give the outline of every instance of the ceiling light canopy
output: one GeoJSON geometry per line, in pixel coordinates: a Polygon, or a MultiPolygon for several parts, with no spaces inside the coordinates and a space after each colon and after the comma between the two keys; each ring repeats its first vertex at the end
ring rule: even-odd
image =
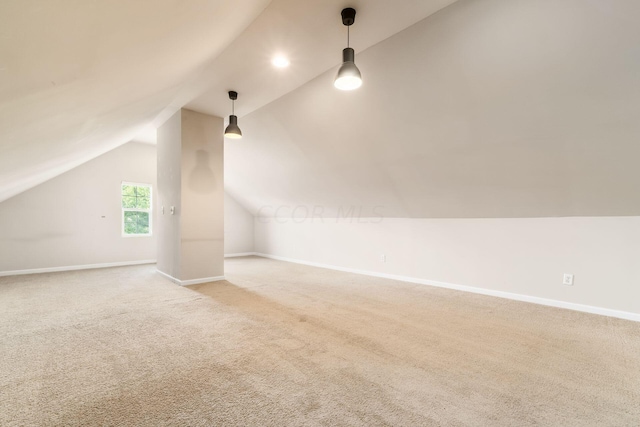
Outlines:
{"type": "Polygon", "coordinates": [[[228,91],[229,97],[232,101],[232,113],[229,117],[229,124],[225,130],[224,136],[228,138],[234,139],[238,139],[242,138],[242,133],[240,129],[237,124],[237,117],[235,114],[234,102],[237,98],[238,94],[234,91],[228,91]]]}
{"type": "Polygon", "coordinates": [[[362,84],[361,74],[355,63],[355,53],[353,49],[349,47],[350,40],[349,27],[354,23],[356,12],[354,8],[344,8],[341,13],[343,23],[347,28],[348,32],[347,43],[347,47],[343,51],[343,62],[338,72],[334,81],[334,86],[341,90],[353,90],[359,88],[362,84]]]}

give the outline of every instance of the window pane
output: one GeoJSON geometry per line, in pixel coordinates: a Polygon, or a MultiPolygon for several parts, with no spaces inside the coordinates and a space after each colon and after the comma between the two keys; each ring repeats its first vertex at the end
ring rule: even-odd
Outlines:
{"type": "Polygon", "coordinates": [[[136,205],[135,207],[139,209],[150,209],[150,199],[147,197],[142,197],[138,196],[137,200],[136,205]]]}
{"type": "Polygon", "coordinates": [[[125,196],[134,196],[135,198],[136,192],[136,187],[132,185],[124,184],[122,186],[122,195],[125,196]]]}
{"type": "Polygon", "coordinates": [[[145,212],[136,212],[124,211],[124,230],[125,234],[149,234],[149,213],[145,212]]]}
{"type": "Polygon", "coordinates": [[[136,208],[136,190],[135,186],[124,184],[123,183],[121,192],[122,196],[122,208],[136,208]]]}
{"type": "Polygon", "coordinates": [[[151,191],[150,187],[144,186],[136,186],[137,202],[137,209],[150,209],[150,203],[151,191]]]}
{"type": "Polygon", "coordinates": [[[136,208],[136,197],[134,196],[127,196],[123,195],[122,198],[122,207],[125,208],[136,208]]]}
{"type": "Polygon", "coordinates": [[[124,212],[124,230],[125,234],[136,234],[137,218],[137,212],[124,212]]]}
{"type": "Polygon", "coordinates": [[[139,186],[127,184],[122,184],[122,208],[151,209],[151,186],[139,186]]]}
{"type": "Polygon", "coordinates": [[[138,186],[136,187],[137,195],[140,198],[149,198],[150,196],[150,187],[144,186],[138,186]]]}
{"type": "Polygon", "coordinates": [[[137,234],[149,234],[149,214],[146,212],[138,212],[137,221],[137,234]]]}

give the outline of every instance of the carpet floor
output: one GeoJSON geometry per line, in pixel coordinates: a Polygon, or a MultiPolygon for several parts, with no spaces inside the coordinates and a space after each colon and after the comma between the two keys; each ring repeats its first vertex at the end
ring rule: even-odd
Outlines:
{"type": "Polygon", "coordinates": [[[0,426],[635,426],[640,425],[640,323],[443,289],[251,257],[226,260],[226,281],[180,287],[159,276],[151,265],[0,278],[0,426]]]}

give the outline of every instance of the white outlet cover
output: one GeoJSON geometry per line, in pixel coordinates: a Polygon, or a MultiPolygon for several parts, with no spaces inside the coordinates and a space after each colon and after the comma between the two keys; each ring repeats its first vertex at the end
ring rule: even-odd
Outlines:
{"type": "Polygon", "coordinates": [[[565,285],[572,286],[573,284],[574,277],[573,274],[564,274],[563,277],[563,284],[565,285]]]}

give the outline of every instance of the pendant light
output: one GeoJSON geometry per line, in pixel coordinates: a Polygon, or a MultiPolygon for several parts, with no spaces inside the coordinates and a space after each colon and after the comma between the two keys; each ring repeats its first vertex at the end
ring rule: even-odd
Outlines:
{"type": "Polygon", "coordinates": [[[238,139],[242,138],[242,133],[240,129],[237,124],[237,116],[235,115],[234,102],[237,98],[238,94],[234,91],[228,91],[229,97],[232,101],[232,113],[229,117],[229,124],[225,130],[224,136],[228,138],[234,139],[238,139]]]}
{"type": "Polygon", "coordinates": [[[347,28],[347,47],[343,51],[343,63],[338,71],[333,85],[340,90],[353,90],[359,88],[362,84],[362,78],[359,70],[355,64],[354,59],[355,54],[353,49],[349,47],[349,27],[354,23],[356,12],[354,8],[344,8],[341,13],[343,23],[347,28]]]}

